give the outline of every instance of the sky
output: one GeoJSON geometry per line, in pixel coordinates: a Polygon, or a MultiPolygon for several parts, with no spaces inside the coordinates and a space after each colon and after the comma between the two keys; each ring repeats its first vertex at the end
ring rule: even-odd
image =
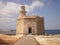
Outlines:
{"type": "Polygon", "coordinates": [[[19,11],[21,6],[24,5],[26,8],[27,14],[25,15],[34,15],[43,16],[44,18],[44,23],[45,29],[60,29],[60,0],[0,0],[0,30],[9,30],[14,29],[12,30],[16,29],[17,23],[17,19],[19,15],[19,11]]]}

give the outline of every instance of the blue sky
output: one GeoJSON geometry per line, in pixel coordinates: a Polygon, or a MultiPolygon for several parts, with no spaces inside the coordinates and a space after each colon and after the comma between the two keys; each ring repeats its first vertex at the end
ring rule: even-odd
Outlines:
{"type": "Polygon", "coordinates": [[[27,15],[34,15],[34,14],[39,16],[43,16],[44,17],[44,21],[45,29],[60,29],[60,0],[0,0],[0,29],[5,30],[16,29],[17,23],[17,18],[19,15],[20,6],[23,5],[27,6],[26,7],[27,15]]]}

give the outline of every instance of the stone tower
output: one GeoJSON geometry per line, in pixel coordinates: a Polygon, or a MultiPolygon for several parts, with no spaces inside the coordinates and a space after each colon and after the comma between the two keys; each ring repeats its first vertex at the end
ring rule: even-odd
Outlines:
{"type": "Polygon", "coordinates": [[[33,34],[40,35],[44,34],[44,17],[34,16],[36,15],[32,16],[28,16],[26,15],[25,6],[21,6],[21,10],[19,11],[20,15],[17,20],[17,27],[16,34],[33,34]]]}
{"type": "Polygon", "coordinates": [[[21,6],[21,10],[19,12],[21,17],[25,16],[26,15],[25,6],[21,6]]]}

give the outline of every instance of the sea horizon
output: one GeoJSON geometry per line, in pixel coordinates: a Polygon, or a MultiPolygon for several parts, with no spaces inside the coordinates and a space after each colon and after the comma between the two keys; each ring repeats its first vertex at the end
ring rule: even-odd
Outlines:
{"type": "Polygon", "coordinates": [[[60,34],[60,29],[45,29],[45,33],[50,34],[60,34]]]}

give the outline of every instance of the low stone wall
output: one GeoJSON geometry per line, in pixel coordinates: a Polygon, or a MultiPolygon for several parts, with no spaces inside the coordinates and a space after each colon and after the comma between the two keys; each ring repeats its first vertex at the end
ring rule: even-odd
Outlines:
{"type": "Polygon", "coordinates": [[[60,35],[50,35],[48,36],[35,36],[35,37],[37,41],[40,45],[60,45],[60,35]]]}

